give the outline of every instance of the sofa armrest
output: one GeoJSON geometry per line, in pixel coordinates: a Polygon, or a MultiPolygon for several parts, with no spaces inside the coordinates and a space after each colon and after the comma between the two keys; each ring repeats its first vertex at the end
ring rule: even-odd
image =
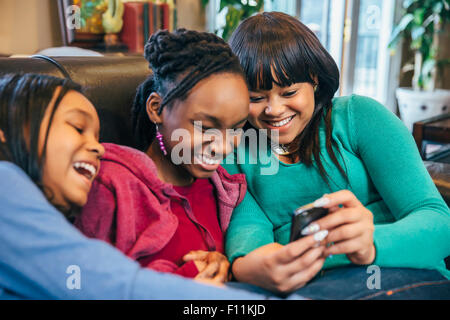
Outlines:
{"type": "Polygon", "coordinates": [[[448,206],[450,204],[450,164],[446,163],[435,162],[429,161],[424,161],[424,163],[438,190],[444,199],[448,206]]]}

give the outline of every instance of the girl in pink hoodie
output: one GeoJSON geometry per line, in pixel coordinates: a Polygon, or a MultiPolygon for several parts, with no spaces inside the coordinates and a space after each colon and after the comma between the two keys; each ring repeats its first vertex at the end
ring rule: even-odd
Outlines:
{"type": "Polygon", "coordinates": [[[224,236],[233,210],[242,200],[246,191],[245,177],[241,174],[229,175],[220,165],[220,161],[238,145],[240,139],[239,134],[247,119],[249,104],[248,88],[239,62],[225,42],[213,34],[179,29],[174,32],[159,31],[150,38],[145,48],[145,54],[153,73],[138,89],[133,108],[133,128],[137,149],[106,143],[100,171],[91,189],[87,204],[74,224],[87,236],[107,241],[144,266],[163,272],[170,272],[200,280],[219,282],[227,282],[229,264],[224,254],[224,236]]]}

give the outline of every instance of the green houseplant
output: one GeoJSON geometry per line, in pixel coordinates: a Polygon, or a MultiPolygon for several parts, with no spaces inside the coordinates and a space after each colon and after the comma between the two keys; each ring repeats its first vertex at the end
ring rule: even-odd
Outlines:
{"type": "MultiPolygon", "coordinates": [[[[264,0],[220,0],[220,4],[219,13],[223,11],[223,10],[227,10],[226,17],[226,23],[222,30],[216,30],[216,34],[217,34],[227,41],[228,39],[241,21],[260,11],[263,6],[264,0]]],[[[209,0],[201,0],[204,8],[209,2],[209,0]]]]}
{"type": "Polygon", "coordinates": [[[392,50],[396,48],[401,38],[411,41],[409,47],[414,54],[414,62],[406,64],[403,68],[403,72],[414,71],[412,82],[412,89],[402,88],[397,89],[400,115],[411,131],[413,122],[447,112],[450,102],[450,90],[436,90],[437,76],[444,66],[450,64],[450,59],[439,59],[440,42],[446,25],[450,20],[450,0],[403,0],[403,15],[400,21],[393,30],[389,46],[392,50]]]}

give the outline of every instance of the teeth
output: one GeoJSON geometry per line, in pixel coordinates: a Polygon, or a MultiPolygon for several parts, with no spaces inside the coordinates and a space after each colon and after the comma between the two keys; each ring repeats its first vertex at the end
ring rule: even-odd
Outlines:
{"type": "Polygon", "coordinates": [[[280,127],[285,125],[290,122],[293,118],[295,116],[291,116],[291,117],[279,122],[270,122],[271,125],[275,127],[280,127]]]}
{"type": "Polygon", "coordinates": [[[82,162],[75,162],[73,166],[74,166],[75,169],[82,168],[88,171],[91,175],[92,178],[96,173],[96,168],[92,165],[88,163],[82,162]]]}
{"type": "Polygon", "coordinates": [[[220,162],[220,160],[213,159],[204,155],[202,156],[198,155],[200,156],[197,156],[197,159],[201,161],[201,162],[206,164],[211,165],[219,164],[220,162]]]}

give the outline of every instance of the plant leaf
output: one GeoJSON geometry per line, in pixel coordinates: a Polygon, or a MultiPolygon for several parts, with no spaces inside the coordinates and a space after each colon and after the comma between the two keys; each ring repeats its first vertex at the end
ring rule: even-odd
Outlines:
{"type": "Polygon", "coordinates": [[[404,0],[402,5],[404,9],[408,9],[411,5],[418,1],[419,0],[404,0]]]}
{"type": "Polygon", "coordinates": [[[412,14],[406,14],[394,29],[391,35],[391,38],[388,45],[388,48],[392,48],[396,46],[398,42],[400,36],[409,26],[414,19],[414,15],[412,14]]]}
{"type": "Polygon", "coordinates": [[[411,30],[411,37],[413,41],[419,41],[419,38],[423,36],[425,32],[425,28],[423,26],[419,26],[417,27],[413,27],[411,30]]]}

